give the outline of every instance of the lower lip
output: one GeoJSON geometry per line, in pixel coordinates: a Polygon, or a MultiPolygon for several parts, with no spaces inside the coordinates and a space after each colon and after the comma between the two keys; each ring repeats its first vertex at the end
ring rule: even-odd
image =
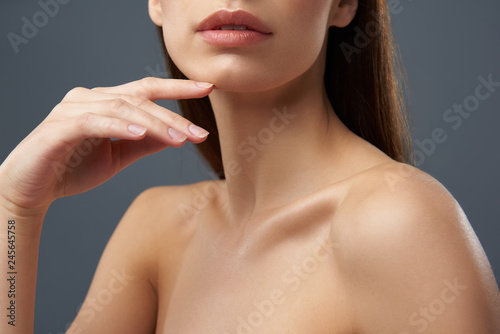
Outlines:
{"type": "Polygon", "coordinates": [[[256,44],[269,38],[271,34],[266,34],[255,31],[249,30],[206,30],[204,31],[199,31],[199,32],[203,39],[209,43],[217,46],[228,47],[239,47],[250,46],[256,44]]]}

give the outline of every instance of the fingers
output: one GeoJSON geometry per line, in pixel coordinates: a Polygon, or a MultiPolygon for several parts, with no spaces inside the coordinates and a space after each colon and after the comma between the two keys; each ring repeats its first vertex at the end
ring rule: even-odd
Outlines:
{"type": "MultiPolygon", "coordinates": [[[[62,129],[59,131],[53,131],[58,138],[53,138],[57,141],[72,144],[77,143],[86,138],[116,138],[132,140],[142,139],[145,136],[147,129],[144,127],[124,119],[102,115],[90,112],[85,112],[63,121],[46,123],[45,126],[62,129]],[[64,123],[63,127],[59,123],[64,123]]],[[[50,131],[50,128],[45,131],[50,131]]]]}
{"type": "Polygon", "coordinates": [[[178,143],[183,143],[187,140],[193,143],[200,143],[206,139],[208,132],[203,129],[198,127],[189,121],[177,114],[169,111],[148,100],[142,104],[143,109],[135,106],[122,99],[108,99],[110,100],[83,102],[68,102],[59,104],[55,112],[64,114],[64,119],[78,119],[82,117],[88,117],[88,113],[120,119],[129,123],[139,125],[147,129],[148,135],[171,146],[179,147],[178,143]],[[149,111],[148,113],[144,109],[149,111]]]}
{"type": "MultiPolygon", "coordinates": [[[[148,99],[129,95],[113,94],[108,94],[89,90],[80,92],[79,96],[73,98],[74,102],[89,102],[102,100],[103,105],[99,108],[101,114],[110,115],[117,117],[126,117],[126,115],[117,113],[116,105],[120,106],[120,102],[127,101],[132,107],[123,111],[136,111],[136,113],[146,113],[152,116],[148,118],[157,121],[159,120],[170,125],[187,136],[189,141],[198,143],[208,135],[207,131],[193,124],[192,122],[173,112],[156,104],[148,99]]],[[[62,102],[55,110],[54,114],[61,114],[60,117],[66,117],[70,114],[75,115],[83,112],[86,108],[91,107],[98,106],[98,104],[90,104],[83,109],[77,105],[80,103],[74,103],[62,102]],[[58,112],[62,105],[65,111],[58,112]]],[[[146,126],[145,122],[140,124],[146,126]]],[[[52,117],[58,117],[57,115],[52,117]]]]}
{"type": "Polygon", "coordinates": [[[207,95],[207,88],[201,89],[195,85],[193,90],[194,81],[186,80],[180,80],[150,78],[115,87],[87,89],[80,87],[72,89],[58,106],[54,109],[49,117],[52,120],[65,119],[88,111],[107,116],[126,119],[148,128],[148,135],[152,135],[157,139],[172,144],[168,139],[180,142],[187,140],[194,143],[199,143],[206,139],[208,132],[177,114],[156,104],[149,99],[152,95],[148,97],[135,95],[144,87],[148,85],[154,88],[155,84],[149,84],[145,82],[155,82],[171,88],[173,96],[193,97],[190,92],[194,91],[195,95],[207,95]],[[133,93],[132,95],[123,93],[124,91],[133,93]],[[166,133],[169,137],[165,138],[166,133]]]}
{"type": "Polygon", "coordinates": [[[132,95],[146,98],[152,101],[155,101],[161,99],[181,99],[200,98],[209,94],[213,89],[213,85],[209,83],[197,82],[191,80],[173,79],[165,79],[152,77],[148,77],[143,79],[117,86],[111,87],[101,87],[93,88],[94,91],[113,94],[121,94],[132,95]]]}

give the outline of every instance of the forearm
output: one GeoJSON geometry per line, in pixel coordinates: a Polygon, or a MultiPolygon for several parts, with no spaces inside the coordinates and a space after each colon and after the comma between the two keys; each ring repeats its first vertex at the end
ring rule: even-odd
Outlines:
{"type": "Polygon", "coordinates": [[[39,245],[42,225],[45,214],[44,213],[25,218],[0,206],[0,311],[0,334],[33,334],[36,283],[39,245]],[[32,228],[36,225],[40,228],[32,228]]]}

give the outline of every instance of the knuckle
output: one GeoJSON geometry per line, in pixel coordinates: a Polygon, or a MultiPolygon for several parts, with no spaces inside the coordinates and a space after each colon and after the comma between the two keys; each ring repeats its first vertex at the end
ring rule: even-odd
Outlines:
{"type": "Polygon", "coordinates": [[[150,102],[150,100],[144,97],[140,96],[127,96],[127,99],[134,105],[138,107],[145,106],[150,102]]]}
{"type": "Polygon", "coordinates": [[[158,83],[158,82],[157,78],[151,77],[145,77],[139,81],[142,88],[146,91],[148,91],[157,87],[158,83]]]}
{"type": "Polygon", "coordinates": [[[154,80],[154,78],[152,77],[145,77],[140,80],[140,82],[141,84],[146,86],[152,84],[154,80]]]}
{"type": "Polygon", "coordinates": [[[136,106],[141,107],[149,105],[152,102],[149,99],[141,97],[137,97],[135,102],[136,106]]]}
{"type": "Polygon", "coordinates": [[[170,122],[177,124],[182,123],[184,119],[179,115],[177,113],[171,112],[169,116],[170,120],[170,122]]]}
{"type": "Polygon", "coordinates": [[[79,96],[80,96],[88,90],[89,89],[87,89],[83,87],[76,87],[72,89],[65,95],[65,96],[63,100],[73,99],[79,96]]]}
{"type": "Polygon", "coordinates": [[[87,112],[80,114],[76,119],[76,125],[78,130],[83,131],[92,127],[92,123],[94,118],[92,113],[88,112],[87,112]]]}
{"type": "Polygon", "coordinates": [[[159,131],[167,131],[168,129],[168,125],[164,122],[163,121],[156,118],[152,118],[151,121],[152,126],[158,130],[159,131]]]}
{"type": "Polygon", "coordinates": [[[99,117],[95,117],[98,116],[90,112],[85,112],[76,117],[76,124],[77,130],[84,134],[104,136],[113,128],[113,119],[109,118],[99,117]]]}
{"type": "Polygon", "coordinates": [[[126,107],[127,107],[128,103],[124,100],[120,98],[117,98],[109,100],[110,108],[113,112],[119,113],[123,112],[126,107]]]}
{"type": "Polygon", "coordinates": [[[102,133],[108,133],[113,127],[113,121],[112,119],[104,118],[99,120],[98,128],[101,132],[102,133]]]}

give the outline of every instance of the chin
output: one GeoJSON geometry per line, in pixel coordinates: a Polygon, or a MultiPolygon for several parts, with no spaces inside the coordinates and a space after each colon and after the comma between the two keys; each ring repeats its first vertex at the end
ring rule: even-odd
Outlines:
{"type": "Polygon", "coordinates": [[[183,73],[191,80],[208,82],[213,83],[216,89],[221,91],[240,92],[260,92],[272,89],[284,84],[291,79],[282,75],[286,73],[275,73],[261,65],[256,68],[253,66],[242,66],[242,64],[230,66],[207,66],[189,67],[184,70],[180,68],[183,73]]]}
{"type": "Polygon", "coordinates": [[[215,88],[222,91],[245,92],[256,92],[268,90],[281,85],[288,81],[287,75],[293,77],[294,73],[286,73],[294,71],[285,71],[281,70],[271,63],[267,62],[263,62],[261,57],[247,57],[237,54],[221,54],[203,59],[196,57],[196,59],[189,59],[178,57],[182,55],[170,55],[177,66],[190,80],[210,82],[214,84],[215,88]]]}
{"type": "Polygon", "coordinates": [[[259,92],[268,90],[274,87],[268,84],[257,78],[250,78],[242,74],[240,75],[236,74],[231,77],[212,77],[212,81],[208,81],[214,83],[215,89],[222,91],[237,92],[259,92]]]}

